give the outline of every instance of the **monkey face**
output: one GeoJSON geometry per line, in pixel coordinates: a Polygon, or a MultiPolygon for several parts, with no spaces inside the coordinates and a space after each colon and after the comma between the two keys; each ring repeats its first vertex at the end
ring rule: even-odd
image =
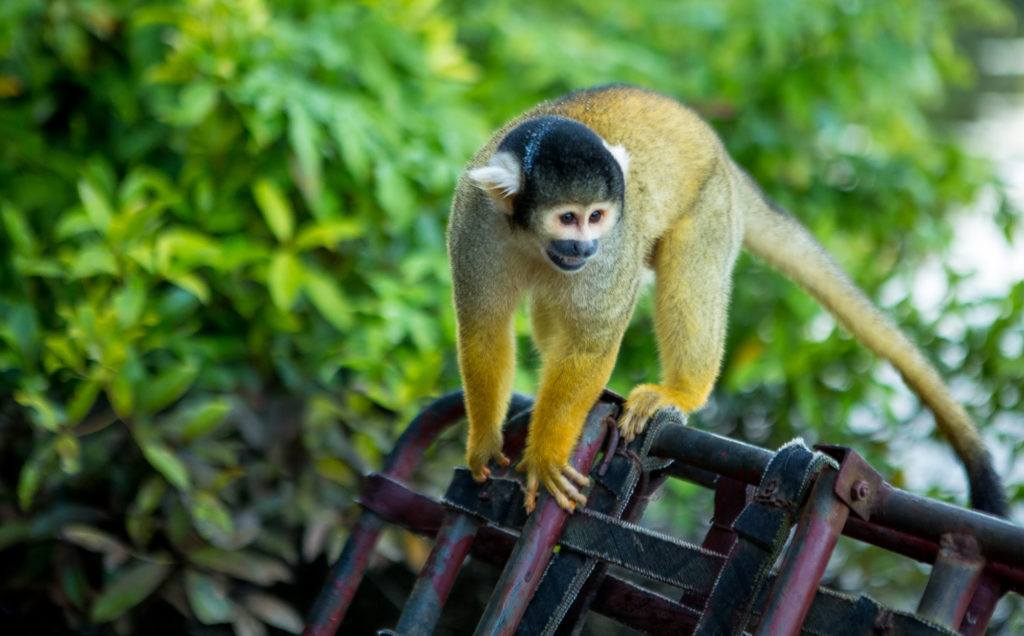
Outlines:
{"type": "Polygon", "coordinates": [[[576,203],[557,205],[544,210],[539,213],[541,245],[545,257],[559,270],[565,272],[576,272],[583,268],[587,261],[598,253],[600,239],[614,226],[618,216],[618,208],[615,203],[608,201],[600,201],[584,205],[576,203]]]}

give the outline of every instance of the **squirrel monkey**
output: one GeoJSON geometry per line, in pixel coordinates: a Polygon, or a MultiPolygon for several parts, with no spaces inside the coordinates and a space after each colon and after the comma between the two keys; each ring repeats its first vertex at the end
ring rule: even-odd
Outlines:
{"type": "Polygon", "coordinates": [[[474,477],[481,482],[490,475],[488,463],[510,464],[503,454],[501,425],[511,393],[515,361],[513,314],[520,297],[529,293],[533,336],[541,358],[540,383],[520,469],[527,473],[527,509],[532,511],[540,484],[568,511],[587,501],[581,491],[589,481],[567,463],[588,412],[608,381],[638,294],[643,269],[650,266],[655,272],[655,327],[662,373],[661,383],[635,386],[618,425],[627,439],[633,439],[657,410],[671,405],[689,413],[703,406],[715,384],[723,354],[732,271],[742,245],[799,283],[870,349],[891,362],[930,409],[967,469],[974,508],[1005,516],[1007,505],[1003,489],[974,423],[921,353],[871,303],[801,224],[774,206],[728,154],[711,128],[690,110],[668,97],[631,86],[611,86],[579,91],[538,106],[505,125],[476,155],[457,186],[447,235],[458,327],[458,356],[469,422],[467,461],[474,477]]]}

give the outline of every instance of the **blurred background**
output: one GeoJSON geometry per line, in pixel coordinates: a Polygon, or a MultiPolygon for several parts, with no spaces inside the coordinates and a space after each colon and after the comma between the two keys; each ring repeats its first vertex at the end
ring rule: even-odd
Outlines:
{"type": "MultiPolygon", "coordinates": [[[[33,633],[295,633],[346,536],[361,472],[376,468],[404,425],[429,399],[458,386],[444,232],[453,184],[466,160],[501,122],[543,99],[592,84],[626,81],[657,89],[690,104],[717,129],[729,150],[773,198],[806,223],[866,291],[928,352],[980,425],[1024,522],[1024,229],[1024,1],[892,2],[532,2],[268,0],[4,0],[0,5],[0,623],[33,633]]],[[[712,402],[691,424],[773,448],[793,437],[853,446],[899,486],[963,505],[966,482],[928,414],[895,374],[849,337],[803,291],[747,256],[738,267],[726,363],[712,402]]],[[[828,584],[912,609],[929,568],[843,540],[828,572],[828,584]]],[[[430,544],[393,530],[376,556],[346,634],[389,624],[430,544]]],[[[711,497],[697,487],[674,482],[650,508],[645,523],[691,540],[701,535],[711,511],[711,497]]],[[[648,297],[627,334],[612,387],[621,392],[658,376],[648,297]]],[[[462,428],[431,450],[420,486],[438,494],[462,456],[462,428]]],[[[532,394],[537,366],[523,317],[517,389],[532,394]]],[[[1024,633],[1020,598],[1002,601],[992,632],[1024,633]]],[[[457,605],[471,616],[482,591],[462,585],[457,605]]],[[[464,578],[487,585],[496,573],[473,565],[464,578]]],[[[464,633],[472,623],[447,615],[444,633],[464,633]]],[[[614,626],[595,620],[588,631],[615,634],[614,626]]]]}

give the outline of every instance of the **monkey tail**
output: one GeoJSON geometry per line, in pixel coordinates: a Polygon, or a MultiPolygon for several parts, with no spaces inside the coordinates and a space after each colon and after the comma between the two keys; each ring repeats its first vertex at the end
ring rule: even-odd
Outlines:
{"type": "Polygon", "coordinates": [[[955,400],[935,369],[901,331],[886,318],[858,288],[808,231],[795,219],[769,202],[751,181],[750,201],[744,206],[746,223],[744,244],[753,253],[786,274],[803,287],[834,315],[840,323],[870,349],[893,364],[907,383],[934,414],[939,428],[948,439],[965,467],[970,485],[971,506],[975,509],[1005,517],[1009,509],[1004,489],[974,422],[961,405],[955,400]]]}

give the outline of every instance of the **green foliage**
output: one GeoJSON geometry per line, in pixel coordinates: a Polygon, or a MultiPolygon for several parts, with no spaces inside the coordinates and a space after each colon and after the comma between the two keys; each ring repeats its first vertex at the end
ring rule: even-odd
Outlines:
{"type": "MultiPolygon", "coordinates": [[[[955,43],[963,25],[991,27],[1009,18],[994,0],[953,3],[523,2],[186,0],[4,0],[0,9],[0,394],[14,397],[0,408],[0,550],[41,545],[46,565],[7,560],[20,583],[55,595],[71,628],[111,621],[123,632],[154,598],[163,598],[191,622],[298,630],[304,599],[287,586],[301,563],[338,554],[358,474],[378,459],[423,400],[457,384],[443,232],[452,186],[465,161],[497,123],[539,100],[594,83],[631,80],[693,103],[717,127],[733,155],[822,238],[868,290],[897,289],[888,310],[926,344],[979,394],[1001,396],[971,404],[983,422],[1019,412],[1021,284],[1005,298],[958,300],[968,281],[952,270],[943,318],[925,320],[905,298],[908,278],[926,255],[939,253],[951,236],[950,212],[991,184],[990,171],[949,137],[934,115],[951,88],[970,80],[972,69],[955,43]]],[[[765,443],[800,433],[855,444],[880,463],[900,415],[886,408],[898,384],[871,372],[871,357],[828,323],[819,331],[820,311],[804,294],[758,265],[741,264],[723,388],[704,421],[765,443]],[[859,409],[878,421],[869,442],[840,425],[859,409]]],[[[614,384],[621,390],[654,376],[655,358],[648,314],[641,313],[627,338],[614,384]]],[[[1020,450],[1020,435],[1000,428],[993,436],[1020,450]]],[[[1001,202],[1005,231],[1012,233],[1018,217],[1001,202]]],[[[438,459],[442,481],[455,454],[438,459]]],[[[523,390],[531,390],[529,368],[520,375],[523,390]]]]}

